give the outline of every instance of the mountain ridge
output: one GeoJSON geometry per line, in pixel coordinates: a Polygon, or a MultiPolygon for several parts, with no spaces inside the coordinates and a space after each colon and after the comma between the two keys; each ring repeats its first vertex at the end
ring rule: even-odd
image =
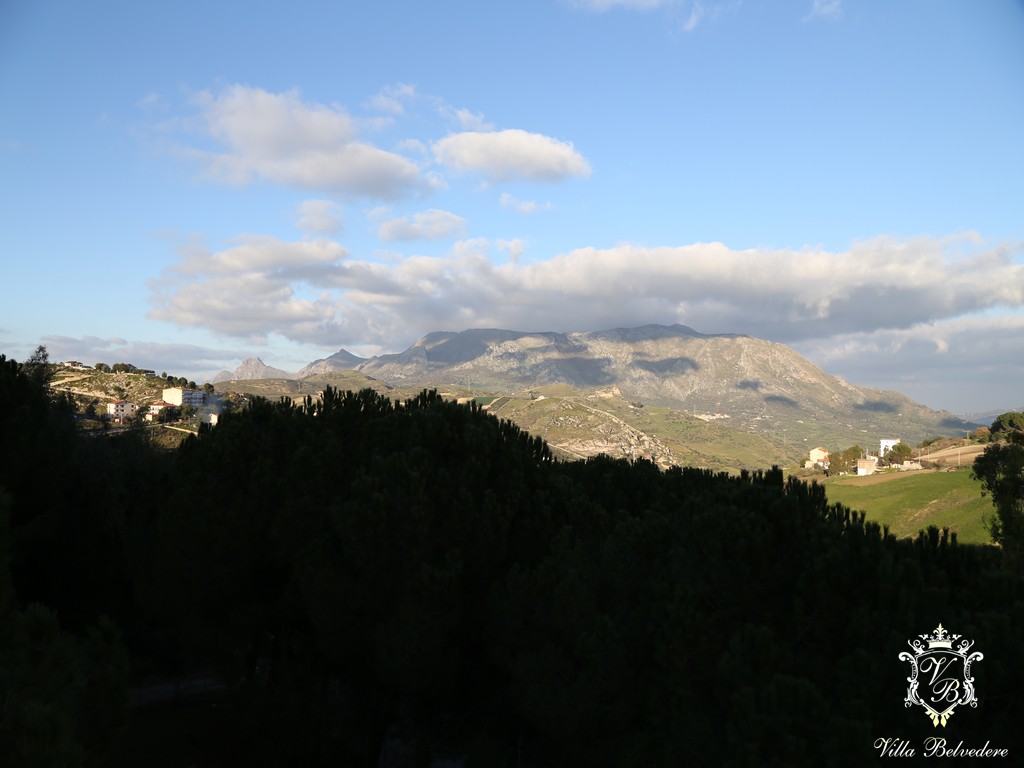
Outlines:
{"type": "Polygon", "coordinates": [[[581,389],[616,385],[626,398],[708,414],[721,414],[746,431],[776,432],[787,428],[806,433],[793,425],[802,419],[845,419],[848,438],[868,429],[882,430],[907,439],[969,426],[949,413],[933,411],[900,393],[857,386],[822,370],[786,345],[739,334],[705,334],[683,325],[647,325],[638,327],[567,333],[506,331],[502,329],[475,329],[458,333],[447,332],[427,334],[402,353],[372,358],[358,368],[361,372],[392,383],[431,385],[466,383],[479,388],[501,388],[567,384],[581,389]]]}
{"type": "Polygon", "coordinates": [[[244,359],[234,372],[222,370],[213,378],[213,383],[232,380],[251,380],[276,378],[283,379],[290,379],[299,378],[295,374],[273,367],[269,366],[258,357],[244,359]]]}
{"type": "Polygon", "coordinates": [[[495,328],[429,332],[401,352],[361,359],[344,349],[303,369],[318,373],[352,370],[402,388],[460,387],[469,392],[503,394],[561,384],[582,391],[615,387],[627,401],[673,409],[699,418],[719,420],[734,429],[765,435],[787,443],[822,442],[834,448],[859,442],[869,447],[882,438],[896,438],[915,443],[926,438],[967,430],[975,426],[947,412],[930,409],[901,393],[858,386],[826,372],[786,345],[740,334],[726,333],[706,334],[684,325],[649,325],[593,331],[517,331],[495,328]]]}

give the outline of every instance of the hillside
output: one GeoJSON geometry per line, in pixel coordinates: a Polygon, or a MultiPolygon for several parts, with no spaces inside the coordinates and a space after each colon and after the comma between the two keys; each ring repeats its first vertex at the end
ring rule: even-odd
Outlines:
{"type": "Polygon", "coordinates": [[[919,458],[923,461],[927,461],[943,467],[969,467],[974,461],[986,448],[987,444],[966,444],[966,445],[951,447],[924,454],[919,458]]]}
{"type": "Polygon", "coordinates": [[[578,458],[602,452],[617,457],[644,456],[664,466],[672,464],[730,469],[774,464],[796,465],[815,445],[837,450],[856,444],[873,446],[883,437],[898,438],[913,445],[929,437],[961,433],[973,427],[949,413],[932,410],[899,393],[859,387],[826,373],[785,345],[734,334],[704,334],[682,325],[648,326],[593,332],[561,333],[481,329],[427,334],[403,352],[364,359],[344,350],[309,364],[295,377],[256,360],[247,361],[226,381],[217,382],[218,390],[292,398],[316,393],[328,384],[345,389],[369,387],[399,398],[412,397],[424,388],[435,388],[450,398],[480,398],[481,403],[497,402],[493,412],[546,439],[561,456],[578,458]]]}
{"type": "Polygon", "coordinates": [[[986,544],[992,541],[984,521],[995,516],[990,498],[982,497],[980,483],[965,469],[952,472],[942,471],[886,474],[863,477],[834,478],[824,481],[829,501],[837,502],[867,513],[867,518],[886,526],[898,537],[912,537],[929,526],[947,527],[956,532],[960,543],[986,544]]]}
{"type": "MultiPolygon", "coordinates": [[[[937,531],[907,541],[829,502],[846,482],[821,488],[772,470],[735,474],[686,469],[661,472],[649,463],[600,459],[556,463],[544,443],[508,422],[428,393],[400,402],[369,391],[328,395],[310,408],[258,400],[170,452],[133,429],[89,440],[41,381],[11,362],[0,366],[0,401],[19,405],[0,410],[0,521],[10,546],[0,547],[0,610],[5,642],[0,667],[14,723],[31,723],[40,711],[63,741],[31,765],[376,765],[395,744],[456,765],[809,765],[864,766],[876,759],[878,733],[936,734],[925,713],[902,706],[908,672],[894,661],[911,637],[942,619],[978,638],[985,657],[976,682],[989,707],[957,715],[944,736],[1018,749],[1022,675],[1016,643],[1024,628],[1021,570],[996,547],[954,545],[937,531]],[[91,760],[64,760],[83,751],[104,738],[91,760]],[[65,698],[66,680],[76,681],[83,695],[65,698]]],[[[562,384],[486,401],[496,415],[520,403],[556,434],[567,423],[622,419],[620,430],[665,414],[624,400],[609,388],[580,395],[562,384]]],[[[918,483],[969,480],[966,472],[858,480],[854,488],[925,511],[911,526],[946,525],[961,490],[918,483]]],[[[7,729],[21,741],[0,738],[0,765],[23,765],[28,729],[7,729]]],[[[686,428],[694,418],[671,414],[686,428]]]]}
{"type": "Polygon", "coordinates": [[[823,445],[834,449],[860,442],[870,444],[887,435],[913,444],[929,437],[970,429],[971,425],[949,413],[930,410],[899,393],[859,387],[826,373],[785,345],[734,334],[703,334],[682,325],[647,327],[576,333],[527,333],[496,329],[477,329],[456,333],[430,333],[401,353],[376,357],[360,365],[358,370],[395,385],[439,386],[456,384],[498,393],[524,388],[560,384],[580,389],[615,387],[630,401],[680,410],[707,419],[713,418],[732,428],[769,437],[781,443],[823,445]]]}
{"type": "Polygon", "coordinates": [[[326,358],[313,361],[300,370],[296,375],[297,378],[305,378],[316,375],[321,375],[355,369],[367,361],[367,358],[362,358],[342,349],[336,353],[326,358]]]}
{"type": "Polygon", "coordinates": [[[162,390],[168,386],[168,382],[164,379],[151,374],[132,372],[109,373],[91,369],[83,369],[64,367],[57,367],[52,384],[53,389],[71,393],[83,407],[93,402],[97,408],[104,408],[108,402],[123,399],[131,401],[139,405],[151,403],[161,398],[162,390]]]}
{"type": "Polygon", "coordinates": [[[705,421],[678,410],[662,406],[644,406],[628,401],[617,388],[578,390],[562,385],[553,385],[522,393],[517,392],[503,397],[482,399],[493,401],[486,407],[497,417],[509,419],[530,433],[544,438],[557,453],[571,459],[588,457],[603,453],[616,458],[647,458],[664,468],[674,465],[703,467],[726,470],[796,464],[801,458],[798,449],[777,444],[767,437],[731,429],[713,421],[705,421]]]}

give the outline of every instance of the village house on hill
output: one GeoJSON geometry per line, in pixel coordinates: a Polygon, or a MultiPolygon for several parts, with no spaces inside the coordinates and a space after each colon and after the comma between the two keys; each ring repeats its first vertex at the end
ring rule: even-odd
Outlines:
{"type": "Polygon", "coordinates": [[[113,421],[122,423],[126,420],[134,417],[137,409],[136,405],[126,400],[122,400],[113,402],[107,404],[107,414],[113,421]]]}
{"type": "Polygon", "coordinates": [[[162,392],[162,400],[171,405],[177,406],[188,405],[198,407],[202,405],[204,401],[204,395],[201,390],[177,387],[173,388],[165,388],[162,392]]]}
{"type": "Polygon", "coordinates": [[[152,403],[150,406],[148,411],[145,416],[146,420],[151,422],[158,418],[161,411],[166,408],[174,406],[173,404],[162,399],[152,403]]]}

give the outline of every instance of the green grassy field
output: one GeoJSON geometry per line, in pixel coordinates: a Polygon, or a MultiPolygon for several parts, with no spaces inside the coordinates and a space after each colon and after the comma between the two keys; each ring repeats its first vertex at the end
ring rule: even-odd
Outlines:
{"type": "Polygon", "coordinates": [[[954,472],[921,472],[871,476],[859,478],[830,478],[825,484],[829,500],[866,512],[868,519],[889,526],[891,533],[899,537],[912,537],[929,526],[948,527],[957,533],[959,543],[990,544],[990,538],[985,522],[996,514],[989,497],[981,497],[981,487],[967,469],[954,472]]]}

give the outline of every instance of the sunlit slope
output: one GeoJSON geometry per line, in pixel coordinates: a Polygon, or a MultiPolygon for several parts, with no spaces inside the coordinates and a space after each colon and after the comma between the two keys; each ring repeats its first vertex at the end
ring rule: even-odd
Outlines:
{"type": "Polygon", "coordinates": [[[911,537],[929,526],[948,527],[957,533],[961,543],[989,543],[990,539],[984,520],[994,518],[994,509],[989,498],[981,496],[981,486],[971,475],[968,468],[953,472],[946,471],[898,473],[857,478],[850,477],[834,478],[825,481],[828,499],[867,513],[867,518],[889,526],[891,532],[898,537],[911,537]]]}
{"type": "Polygon", "coordinates": [[[854,444],[875,445],[880,438],[896,438],[915,444],[926,438],[966,431],[969,425],[948,413],[931,410],[901,394],[858,387],[825,372],[785,345],[736,334],[703,334],[681,325],[571,333],[527,333],[496,329],[476,329],[459,333],[429,333],[402,353],[375,357],[359,366],[360,371],[396,386],[432,386],[459,385],[484,392],[507,392],[562,383],[578,389],[617,387],[626,399],[688,412],[693,416],[715,417],[731,428],[764,435],[776,442],[810,448],[818,444],[833,450],[854,444]]]}
{"type": "Polygon", "coordinates": [[[509,419],[528,431],[545,439],[556,452],[568,458],[583,458],[601,453],[624,458],[648,458],[663,467],[672,465],[705,467],[733,471],[745,468],[762,468],[774,465],[791,465],[800,460],[794,448],[773,442],[760,435],[728,428],[715,421],[704,421],[682,411],[664,406],[646,406],[627,399],[615,388],[579,391],[563,385],[548,387],[497,399],[488,407],[496,416],[509,419]]]}

